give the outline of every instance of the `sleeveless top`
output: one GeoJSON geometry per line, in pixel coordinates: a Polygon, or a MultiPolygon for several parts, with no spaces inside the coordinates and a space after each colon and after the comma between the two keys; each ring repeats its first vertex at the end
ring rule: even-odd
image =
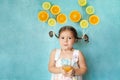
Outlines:
{"type": "MultiPolygon", "coordinates": [[[[82,80],[82,76],[78,75],[80,76],[73,76],[72,78],[68,77],[66,77],[60,73],[61,74],[56,74],[52,73],[52,75],[51,80],[82,80]]],[[[56,67],[61,67],[62,65],[62,61],[60,57],[61,49],[56,49],[55,57],[56,65],[55,63],[56,67]]],[[[78,50],[74,50],[73,53],[71,62],[73,67],[78,67],[78,63],[77,65],[79,53],[78,50]]]]}

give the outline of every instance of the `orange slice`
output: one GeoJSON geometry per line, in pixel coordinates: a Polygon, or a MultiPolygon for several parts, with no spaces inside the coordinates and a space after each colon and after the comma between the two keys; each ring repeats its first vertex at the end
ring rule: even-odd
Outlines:
{"type": "Polygon", "coordinates": [[[99,22],[100,21],[98,16],[96,15],[91,15],[89,18],[89,20],[90,24],[95,25],[97,25],[99,22]]]}
{"type": "Polygon", "coordinates": [[[80,23],[81,28],[88,28],[88,21],[86,20],[81,20],[80,23]]]}
{"type": "Polygon", "coordinates": [[[55,26],[56,24],[56,20],[54,18],[50,18],[48,21],[48,25],[51,26],[55,26]]]}
{"type": "Polygon", "coordinates": [[[66,22],[67,18],[65,14],[59,14],[57,17],[57,22],[60,24],[64,24],[66,22]]]}
{"type": "Polygon", "coordinates": [[[78,4],[81,6],[85,6],[87,3],[87,1],[85,0],[78,0],[78,4]]]}
{"type": "Polygon", "coordinates": [[[68,65],[61,67],[67,72],[68,72],[73,69],[73,67],[68,65]]]}
{"type": "Polygon", "coordinates": [[[81,18],[81,13],[80,15],[79,11],[75,10],[71,12],[70,15],[70,20],[73,22],[78,22],[81,18]]]}
{"type": "Polygon", "coordinates": [[[46,22],[48,20],[49,16],[49,14],[45,11],[40,11],[38,14],[38,19],[43,22],[46,22]]]}
{"type": "Polygon", "coordinates": [[[60,7],[57,5],[53,5],[50,10],[50,12],[54,15],[56,15],[60,13],[60,7]]]}
{"type": "Polygon", "coordinates": [[[94,7],[92,6],[88,6],[86,9],[86,13],[89,14],[94,14],[94,7]]]}
{"type": "Polygon", "coordinates": [[[44,2],[42,5],[43,9],[45,10],[49,10],[51,6],[50,2],[44,2]]]}

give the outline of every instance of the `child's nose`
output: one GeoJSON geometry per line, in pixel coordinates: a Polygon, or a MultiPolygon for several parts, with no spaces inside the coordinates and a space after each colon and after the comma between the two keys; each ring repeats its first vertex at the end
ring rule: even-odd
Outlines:
{"type": "Polygon", "coordinates": [[[69,41],[67,40],[69,39],[65,38],[65,42],[69,41]]]}

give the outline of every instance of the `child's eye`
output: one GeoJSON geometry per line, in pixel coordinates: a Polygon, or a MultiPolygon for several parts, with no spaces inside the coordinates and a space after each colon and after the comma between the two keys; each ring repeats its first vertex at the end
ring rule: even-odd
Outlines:
{"type": "Polygon", "coordinates": [[[61,37],[61,39],[64,39],[64,37],[61,37]]]}
{"type": "Polygon", "coordinates": [[[72,39],[70,36],[68,39],[72,39]]]}

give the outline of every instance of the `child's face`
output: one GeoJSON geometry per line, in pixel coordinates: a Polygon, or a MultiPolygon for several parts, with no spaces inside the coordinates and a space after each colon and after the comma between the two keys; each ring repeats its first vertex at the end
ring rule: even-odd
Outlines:
{"type": "Polygon", "coordinates": [[[60,45],[62,49],[72,49],[75,42],[75,38],[72,32],[68,30],[63,31],[61,32],[59,37],[60,45]]]}

